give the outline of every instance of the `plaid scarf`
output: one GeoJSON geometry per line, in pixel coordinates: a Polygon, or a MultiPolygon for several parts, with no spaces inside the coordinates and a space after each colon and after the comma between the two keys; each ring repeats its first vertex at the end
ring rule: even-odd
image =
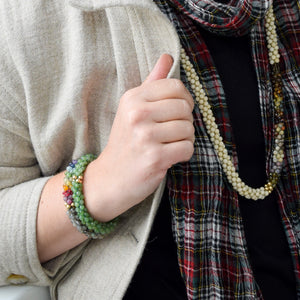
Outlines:
{"type": "MultiPolygon", "coordinates": [[[[207,133],[197,106],[194,107],[194,123],[196,131],[195,152],[190,161],[173,166],[168,175],[168,185],[173,217],[173,230],[178,249],[178,260],[182,276],[185,282],[189,299],[261,299],[262,295],[255,282],[247,253],[247,249],[237,194],[228,183],[207,133]]],[[[220,131],[229,153],[237,167],[237,157],[232,137],[232,132],[224,93],[220,79],[204,41],[194,25],[195,20],[208,30],[221,35],[239,36],[246,34],[251,34],[253,61],[257,71],[261,113],[266,148],[267,174],[270,168],[270,153],[273,140],[273,113],[272,93],[264,24],[264,16],[272,1],[267,0],[231,0],[228,5],[208,0],[169,0],[165,1],[153,0],[175,26],[181,42],[196,70],[207,93],[220,131]]],[[[278,0],[273,4],[279,41],[281,60],[280,68],[283,80],[284,110],[286,123],[285,158],[280,181],[274,191],[277,195],[282,220],[292,257],[298,287],[300,282],[299,248],[300,242],[300,220],[299,216],[300,202],[300,81],[299,73],[300,59],[300,25],[299,0],[278,0]]],[[[192,93],[183,70],[181,67],[182,80],[192,93]]]]}

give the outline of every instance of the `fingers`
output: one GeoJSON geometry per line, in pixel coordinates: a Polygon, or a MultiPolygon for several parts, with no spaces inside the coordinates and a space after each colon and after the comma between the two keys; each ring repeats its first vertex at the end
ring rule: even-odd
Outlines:
{"type": "Polygon", "coordinates": [[[127,91],[120,100],[119,108],[122,107],[128,112],[127,114],[130,119],[141,121],[146,119],[144,118],[151,116],[151,120],[158,122],[162,122],[177,119],[192,119],[192,113],[194,106],[194,102],[192,97],[181,81],[174,79],[164,79],[152,82],[145,86],[142,85],[136,88],[127,91]],[[153,89],[158,86],[158,89],[153,89]]]}
{"type": "Polygon", "coordinates": [[[166,167],[169,168],[176,163],[188,161],[190,160],[193,154],[194,150],[194,145],[192,141],[188,140],[184,140],[182,141],[175,142],[173,143],[169,143],[165,144],[162,151],[163,151],[165,157],[167,158],[166,163],[167,163],[166,167]]]}
{"type": "Polygon", "coordinates": [[[165,122],[175,120],[188,120],[192,122],[193,122],[192,112],[192,108],[190,104],[185,100],[181,99],[166,99],[166,100],[154,102],[149,102],[146,104],[153,112],[151,116],[153,121],[158,122],[165,122]]]}
{"type": "Polygon", "coordinates": [[[156,123],[153,127],[151,133],[153,140],[155,140],[160,143],[172,143],[180,141],[187,140],[191,141],[193,144],[194,140],[194,127],[192,122],[185,120],[174,120],[176,121],[172,121],[161,123],[156,123]]]}
{"type": "MultiPolygon", "coordinates": [[[[173,64],[172,56],[162,55],[145,81],[138,87],[129,90],[121,97],[108,142],[104,150],[96,161],[99,172],[99,177],[106,188],[98,187],[98,193],[94,200],[96,204],[101,198],[105,207],[110,207],[110,218],[120,214],[144,199],[155,190],[171,166],[179,162],[189,160],[193,154],[194,132],[192,112],[194,104],[192,97],[181,81],[176,79],[166,79],[173,64]]],[[[103,207],[99,206],[99,215],[103,213],[103,207]]]]}
{"type": "Polygon", "coordinates": [[[149,83],[153,81],[162,79],[167,78],[167,76],[171,69],[173,64],[173,58],[168,54],[163,54],[158,60],[152,71],[150,73],[144,82],[145,83],[149,83]]]}
{"type": "Polygon", "coordinates": [[[130,99],[135,99],[135,101],[144,102],[152,102],[170,99],[184,99],[190,106],[193,111],[194,103],[193,98],[180,79],[167,79],[168,74],[173,64],[173,60],[171,56],[167,54],[163,54],[158,60],[152,71],[150,73],[147,78],[140,86],[127,91],[122,98],[127,102],[130,99]]]}
{"type": "Polygon", "coordinates": [[[140,94],[144,101],[146,100],[150,102],[169,99],[185,99],[193,110],[194,104],[193,99],[191,95],[184,85],[181,80],[175,79],[162,79],[160,80],[153,81],[146,84],[144,83],[134,91],[140,94]]]}
{"type": "Polygon", "coordinates": [[[181,81],[176,79],[166,79],[172,67],[173,63],[173,58],[168,54],[163,54],[158,60],[153,69],[148,76],[141,86],[143,92],[143,98],[149,101],[156,101],[170,98],[181,99],[186,99],[192,108],[194,104],[192,97],[181,81]]]}
{"type": "Polygon", "coordinates": [[[159,149],[159,152],[155,154],[151,154],[152,156],[150,161],[152,161],[151,169],[158,169],[162,171],[165,171],[171,167],[175,164],[181,162],[189,161],[193,154],[194,150],[194,145],[192,141],[188,140],[184,140],[176,142],[163,144],[159,149]],[[155,159],[155,155],[156,157],[158,159],[155,159]]]}
{"type": "Polygon", "coordinates": [[[152,166],[152,162],[156,167],[150,168],[152,170],[158,170],[163,169],[161,162],[168,168],[176,162],[189,160],[193,152],[194,132],[192,112],[194,107],[194,102],[192,96],[181,81],[177,79],[167,79],[168,74],[172,66],[173,62],[172,58],[168,55],[162,55],[145,81],[140,86],[126,92],[121,99],[117,115],[113,126],[114,132],[123,132],[121,139],[125,137],[126,145],[130,144],[134,151],[130,150],[129,153],[135,153],[134,157],[136,160],[140,152],[143,157],[143,161],[147,162],[152,166]],[[145,153],[154,153],[154,159],[151,154],[145,157],[145,153]],[[162,152],[167,152],[161,158],[162,152]]]}

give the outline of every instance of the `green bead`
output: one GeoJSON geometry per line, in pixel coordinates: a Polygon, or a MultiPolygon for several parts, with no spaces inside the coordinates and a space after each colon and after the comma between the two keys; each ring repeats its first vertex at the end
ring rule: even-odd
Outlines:
{"type": "Polygon", "coordinates": [[[75,213],[75,219],[79,220],[81,224],[79,225],[71,220],[74,226],[81,232],[92,238],[102,238],[106,234],[110,233],[116,227],[118,219],[117,218],[111,221],[106,223],[102,223],[92,218],[88,212],[85,206],[83,192],[82,194],[83,186],[82,182],[78,182],[76,181],[79,176],[83,177],[84,172],[88,164],[97,157],[91,154],[86,154],[77,160],[77,162],[74,167],[69,167],[65,173],[65,181],[70,181],[72,186],[71,187],[73,194],[73,200],[75,209],[70,212],[69,216],[73,218],[70,213],[75,213]],[[85,229],[88,228],[88,230],[85,229]]]}

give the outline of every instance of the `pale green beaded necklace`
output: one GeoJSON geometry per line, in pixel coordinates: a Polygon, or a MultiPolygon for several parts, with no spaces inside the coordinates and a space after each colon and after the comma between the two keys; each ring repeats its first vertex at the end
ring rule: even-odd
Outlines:
{"type": "Polygon", "coordinates": [[[184,49],[181,49],[181,62],[187,77],[195,96],[195,101],[198,106],[203,117],[204,122],[212,143],[225,173],[234,190],[238,192],[240,195],[253,200],[263,199],[271,193],[275,187],[279,179],[284,155],[284,127],[282,100],[283,99],[281,77],[279,70],[279,57],[280,59],[273,8],[271,6],[266,15],[266,28],[268,52],[272,75],[274,112],[275,127],[274,138],[274,146],[272,150],[272,165],[267,182],[263,187],[257,188],[252,188],[243,182],[235,168],[232,159],[229,155],[219,131],[209,102],[199,78],[184,49]]]}

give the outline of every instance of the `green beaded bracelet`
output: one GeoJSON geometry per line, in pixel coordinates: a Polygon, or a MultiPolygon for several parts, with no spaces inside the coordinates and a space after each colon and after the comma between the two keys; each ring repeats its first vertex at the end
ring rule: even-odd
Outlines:
{"type": "Polygon", "coordinates": [[[83,193],[83,175],[86,168],[88,164],[94,160],[97,157],[91,154],[86,154],[77,160],[73,160],[66,169],[64,183],[64,191],[63,193],[64,197],[65,205],[67,209],[67,213],[73,225],[82,233],[88,236],[89,238],[98,239],[102,238],[106,235],[113,231],[117,225],[118,217],[108,222],[103,223],[96,220],[90,216],[87,209],[85,205],[83,193]]]}

